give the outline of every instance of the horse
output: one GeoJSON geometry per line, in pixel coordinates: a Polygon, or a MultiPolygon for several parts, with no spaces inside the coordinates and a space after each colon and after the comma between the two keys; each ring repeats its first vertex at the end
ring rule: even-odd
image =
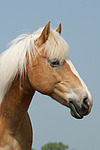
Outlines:
{"type": "Polygon", "coordinates": [[[30,104],[35,92],[36,91],[49,96],[56,101],[65,106],[69,108],[72,116],[78,119],[82,119],[82,118],[90,113],[92,106],[93,101],[90,93],[87,87],[79,75],[71,61],[68,55],[69,47],[67,43],[61,36],[61,22],[56,30],[55,30],[50,27],[50,20],[44,27],[39,29],[32,34],[23,34],[19,36],[14,40],[11,43],[10,47],[4,52],[0,56],[0,150],[31,150],[33,136],[31,123],[30,118],[27,112],[30,104]]]}

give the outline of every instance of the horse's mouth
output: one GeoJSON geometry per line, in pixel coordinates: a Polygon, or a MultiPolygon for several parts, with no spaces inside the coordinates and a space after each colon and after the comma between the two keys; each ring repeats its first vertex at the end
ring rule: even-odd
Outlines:
{"type": "Polygon", "coordinates": [[[69,106],[71,110],[71,115],[76,118],[78,119],[82,119],[83,117],[82,113],[81,115],[80,113],[72,101],[71,103],[70,101],[69,106]]]}

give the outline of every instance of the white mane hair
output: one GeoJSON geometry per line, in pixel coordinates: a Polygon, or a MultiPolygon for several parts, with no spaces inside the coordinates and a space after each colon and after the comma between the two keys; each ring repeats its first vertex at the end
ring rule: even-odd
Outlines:
{"type": "MultiPolygon", "coordinates": [[[[31,55],[33,52],[35,56],[38,51],[37,47],[34,45],[34,41],[40,36],[43,29],[42,27],[41,29],[40,29],[32,34],[23,34],[19,36],[14,40],[11,43],[10,47],[4,52],[0,55],[0,103],[1,103],[6,93],[10,87],[12,82],[15,78],[18,72],[19,72],[22,77],[24,70],[26,73],[26,65],[27,61],[26,58],[26,54],[30,55],[29,56],[30,64],[31,62],[31,55]]],[[[43,52],[47,52],[49,60],[50,59],[52,59],[57,58],[61,60],[61,61],[64,60],[68,52],[68,46],[66,42],[63,39],[55,30],[51,29],[50,35],[48,39],[45,44],[45,51],[43,52]]]]}

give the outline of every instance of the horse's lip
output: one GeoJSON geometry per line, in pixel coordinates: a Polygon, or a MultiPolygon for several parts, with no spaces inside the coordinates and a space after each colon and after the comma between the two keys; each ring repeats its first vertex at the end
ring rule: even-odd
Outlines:
{"type": "Polygon", "coordinates": [[[69,106],[71,110],[71,115],[76,118],[78,119],[82,119],[83,117],[77,110],[77,109],[73,102],[71,102],[73,101],[69,102],[69,106]]]}

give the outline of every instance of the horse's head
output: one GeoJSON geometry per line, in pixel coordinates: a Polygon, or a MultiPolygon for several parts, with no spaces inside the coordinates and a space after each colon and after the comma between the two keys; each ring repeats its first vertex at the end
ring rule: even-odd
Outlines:
{"type": "Polygon", "coordinates": [[[80,77],[78,73],[74,67],[71,61],[67,55],[68,53],[68,46],[67,44],[60,35],[61,31],[61,23],[59,26],[56,31],[52,29],[50,29],[50,21],[49,21],[41,32],[39,36],[34,42],[36,53],[31,54],[31,64],[29,63],[28,62],[27,67],[28,77],[31,84],[34,89],[44,94],[48,95],[63,105],[68,107],[71,109],[71,113],[74,117],[79,119],[83,118],[83,116],[87,115],[91,111],[92,103],[92,97],[87,87],[80,77]]]}

